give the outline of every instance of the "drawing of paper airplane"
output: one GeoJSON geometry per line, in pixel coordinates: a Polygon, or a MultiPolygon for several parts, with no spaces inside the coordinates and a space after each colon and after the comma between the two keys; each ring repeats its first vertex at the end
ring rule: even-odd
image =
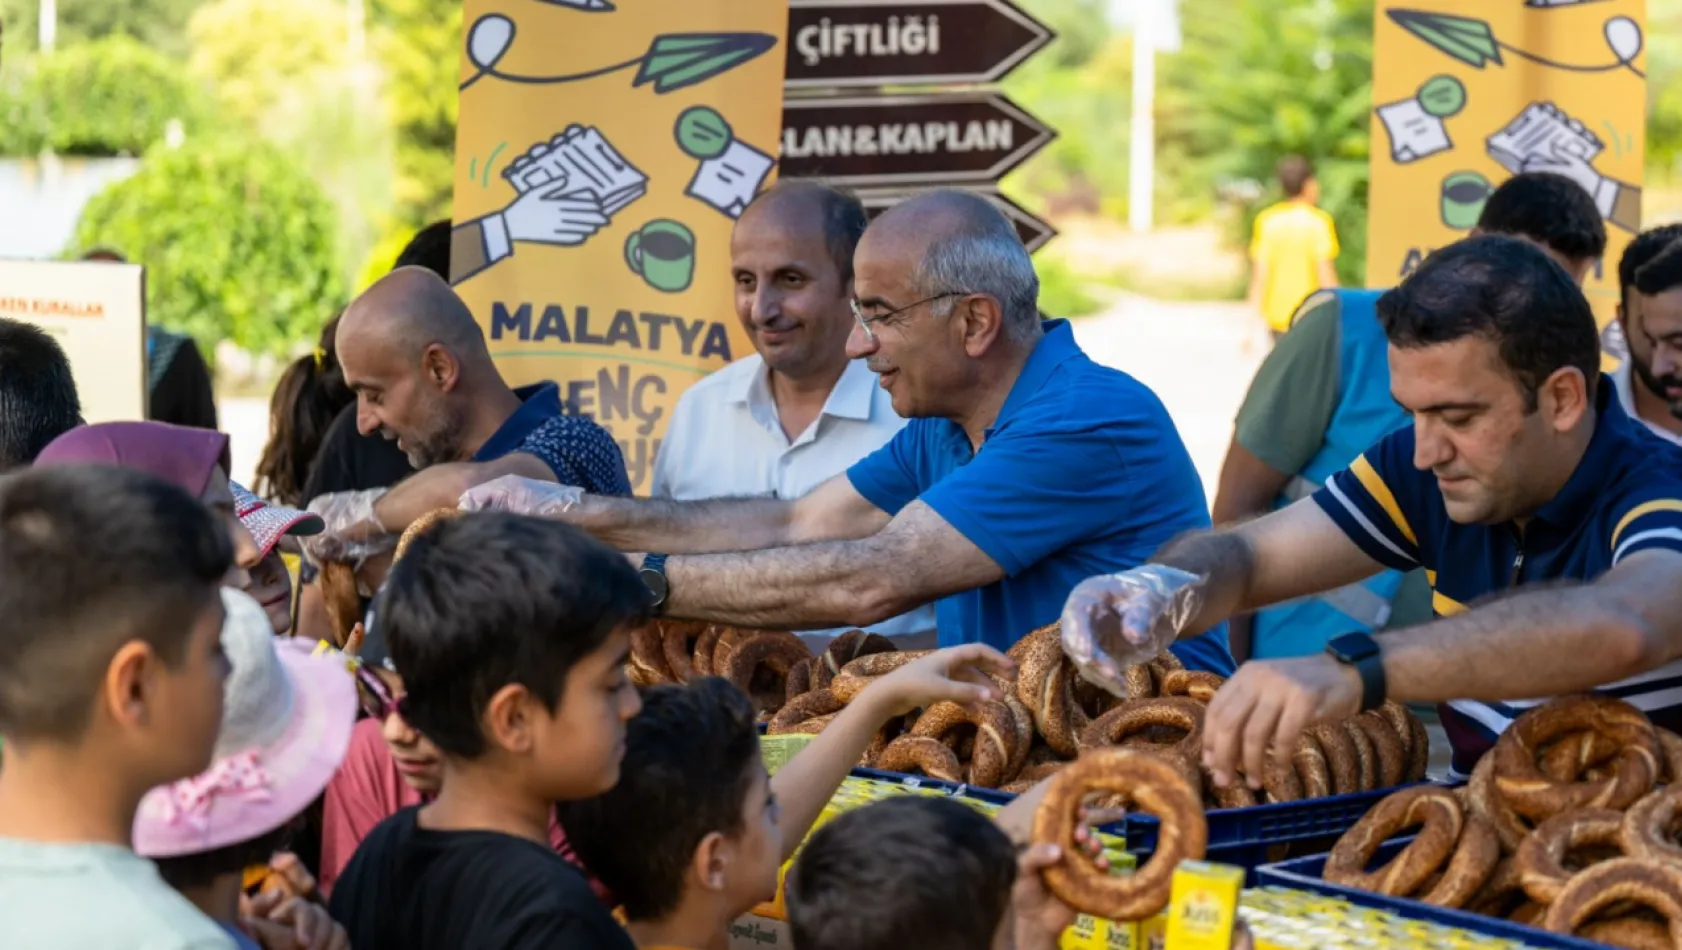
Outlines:
{"type": "Polygon", "coordinates": [[[612,12],[617,8],[607,0],[538,0],[541,2],[570,7],[586,12],[612,12]]]}
{"type": "Polygon", "coordinates": [[[639,86],[653,82],[656,93],[662,94],[696,84],[760,56],[776,46],[776,38],[772,35],[757,33],[712,33],[708,34],[673,34],[657,36],[643,59],[633,85],[639,86]]]}
{"type": "Polygon", "coordinates": [[[1389,18],[1399,26],[1445,54],[1480,69],[1489,62],[1504,65],[1495,37],[1487,22],[1466,17],[1416,10],[1397,9],[1386,12],[1389,18]]]}

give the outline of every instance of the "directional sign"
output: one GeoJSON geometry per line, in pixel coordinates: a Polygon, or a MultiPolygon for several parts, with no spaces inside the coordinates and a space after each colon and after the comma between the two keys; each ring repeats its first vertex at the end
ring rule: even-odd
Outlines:
{"type": "Polygon", "coordinates": [[[820,178],[839,186],[863,188],[953,183],[991,184],[1053,140],[1055,133],[998,93],[976,92],[924,96],[790,99],[784,100],[781,174],[793,178],[820,178]]]}
{"type": "MultiPolygon", "coordinates": [[[[1012,223],[1028,251],[1034,252],[1047,243],[1059,233],[1049,224],[1022,208],[1010,199],[993,190],[975,190],[996,205],[1012,223]]],[[[868,216],[873,219],[890,207],[914,193],[865,193],[860,195],[860,200],[868,216]]]]}
{"type": "Polygon", "coordinates": [[[786,88],[843,87],[996,82],[1055,37],[1054,32],[1006,0],[790,0],[786,88]]]}

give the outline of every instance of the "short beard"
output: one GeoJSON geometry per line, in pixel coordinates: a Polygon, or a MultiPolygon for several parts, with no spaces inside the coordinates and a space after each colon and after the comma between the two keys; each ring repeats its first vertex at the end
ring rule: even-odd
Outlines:
{"type": "Polygon", "coordinates": [[[1671,400],[1665,392],[1668,387],[1682,387],[1682,380],[1674,377],[1656,377],[1652,374],[1650,365],[1643,363],[1631,353],[1629,360],[1634,374],[1641,385],[1654,395],[1665,401],[1672,415],[1682,419],[1682,400],[1671,400]]]}

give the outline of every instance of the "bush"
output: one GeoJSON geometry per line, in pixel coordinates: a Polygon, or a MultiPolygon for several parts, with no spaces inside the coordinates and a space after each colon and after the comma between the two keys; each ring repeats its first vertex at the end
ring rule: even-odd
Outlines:
{"type": "Polygon", "coordinates": [[[1051,318],[1075,318],[1095,313],[1103,308],[1103,302],[1097,299],[1090,290],[1090,283],[1060,259],[1039,254],[1035,260],[1035,269],[1040,280],[1039,307],[1042,313],[1051,318]]]}
{"type": "Polygon", "coordinates": [[[47,150],[66,155],[91,156],[139,155],[163,139],[171,121],[180,121],[185,132],[199,125],[206,111],[206,96],[176,62],[127,37],[116,36],[60,50],[9,71],[0,89],[0,153],[31,156],[47,150]]]}
{"type": "Polygon", "coordinates": [[[319,327],[341,306],[344,292],[334,248],[335,208],[309,176],[271,147],[260,144],[221,142],[149,152],[139,173],[98,193],[83,210],[69,254],[75,255],[95,246],[111,247],[147,267],[148,320],[192,334],[208,353],[224,338],[249,352],[286,355],[300,343],[313,340],[319,327]]]}

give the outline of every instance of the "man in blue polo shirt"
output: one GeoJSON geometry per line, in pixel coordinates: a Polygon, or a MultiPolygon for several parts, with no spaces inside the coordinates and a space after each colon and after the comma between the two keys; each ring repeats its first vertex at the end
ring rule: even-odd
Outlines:
{"type": "Polygon", "coordinates": [[[324,495],[311,501],[310,509],[326,519],[329,532],[307,546],[315,556],[366,556],[388,550],[394,537],[431,509],[455,506],[462,493],[474,485],[509,473],[579,486],[604,494],[629,495],[630,487],[620,450],[608,432],[586,417],[565,414],[554,382],[511,389],[491,359],[483,332],[464,303],[439,276],[422,267],[402,267],[376,282],[345,310],[336,335],[336,350],[347,384],[357,395],[357,426],[364,435],[378,433],[397,442],[418,472],[392,488],[324,495]]]}
{"type": "Polygon", "coordinates": [[[1682,455],[1628,419],[1599,367],[1598,337],[1587,301],[1566,272],[1531,244],[1507,237],[1477,237],[1444,248],[1377,304],[1389,342],[1392,390],[1414,423],[1385,438],[1310,498],[1241,527],[1183,539],[1139,571],[1162,582],[1149,594],[1116,578],[1093,578],[1071,595],[1070,612],[1112,646],[1175,634],[1163,608],[1172,601],[1192,615],[1182,627],[1193,632],[1232,614],[1350,583],[1381,570],[1423,568],[1432,584],[1436,620],[1407,630],[1339,636],[1318,656],[1246,663],[1219,691],[1207,713],[1205,757],[1220,781],[1260,775],[1268,749],[1293,751],[1304,726],[1393,700],[1442,703],[1457,772],[1464,775],[1520,711],[1552,695],[1596,689],[1624,698],[1673,729],[1682,715],[1682,455]]]}
{"type": "MultiPolygon", "coordinates": [[[[466,507],[498,507],[560,517],[624,550],[648,552],[643,573],[669,615],[753,626],[800,629],[872,623],[935,601],[940,645],[981,641],[1003,649],[1036,627],[1056,621],[1071,586],[1094,571],[1132,568],[1176,534],[1209,525],[1200,481],[1167,412],[1150,390],[1125,374],[1096,365],[1079,350],[1065,321],[1040,322],[1036,308],[1038,284],[1029,256],[1005,218],[983,198],[942,190],[907,199],[870,224],[855,254],[855,328],[848,352],[869,362],[900,416],[912,419],[889,444],[799,500],[747,499],[681,502],[601,498],[506,478],[477,488],[462,500],[466,507]]],[[[1174,646],[1188,667],[1230,671],[1222,628],[1174,646]]]]}

